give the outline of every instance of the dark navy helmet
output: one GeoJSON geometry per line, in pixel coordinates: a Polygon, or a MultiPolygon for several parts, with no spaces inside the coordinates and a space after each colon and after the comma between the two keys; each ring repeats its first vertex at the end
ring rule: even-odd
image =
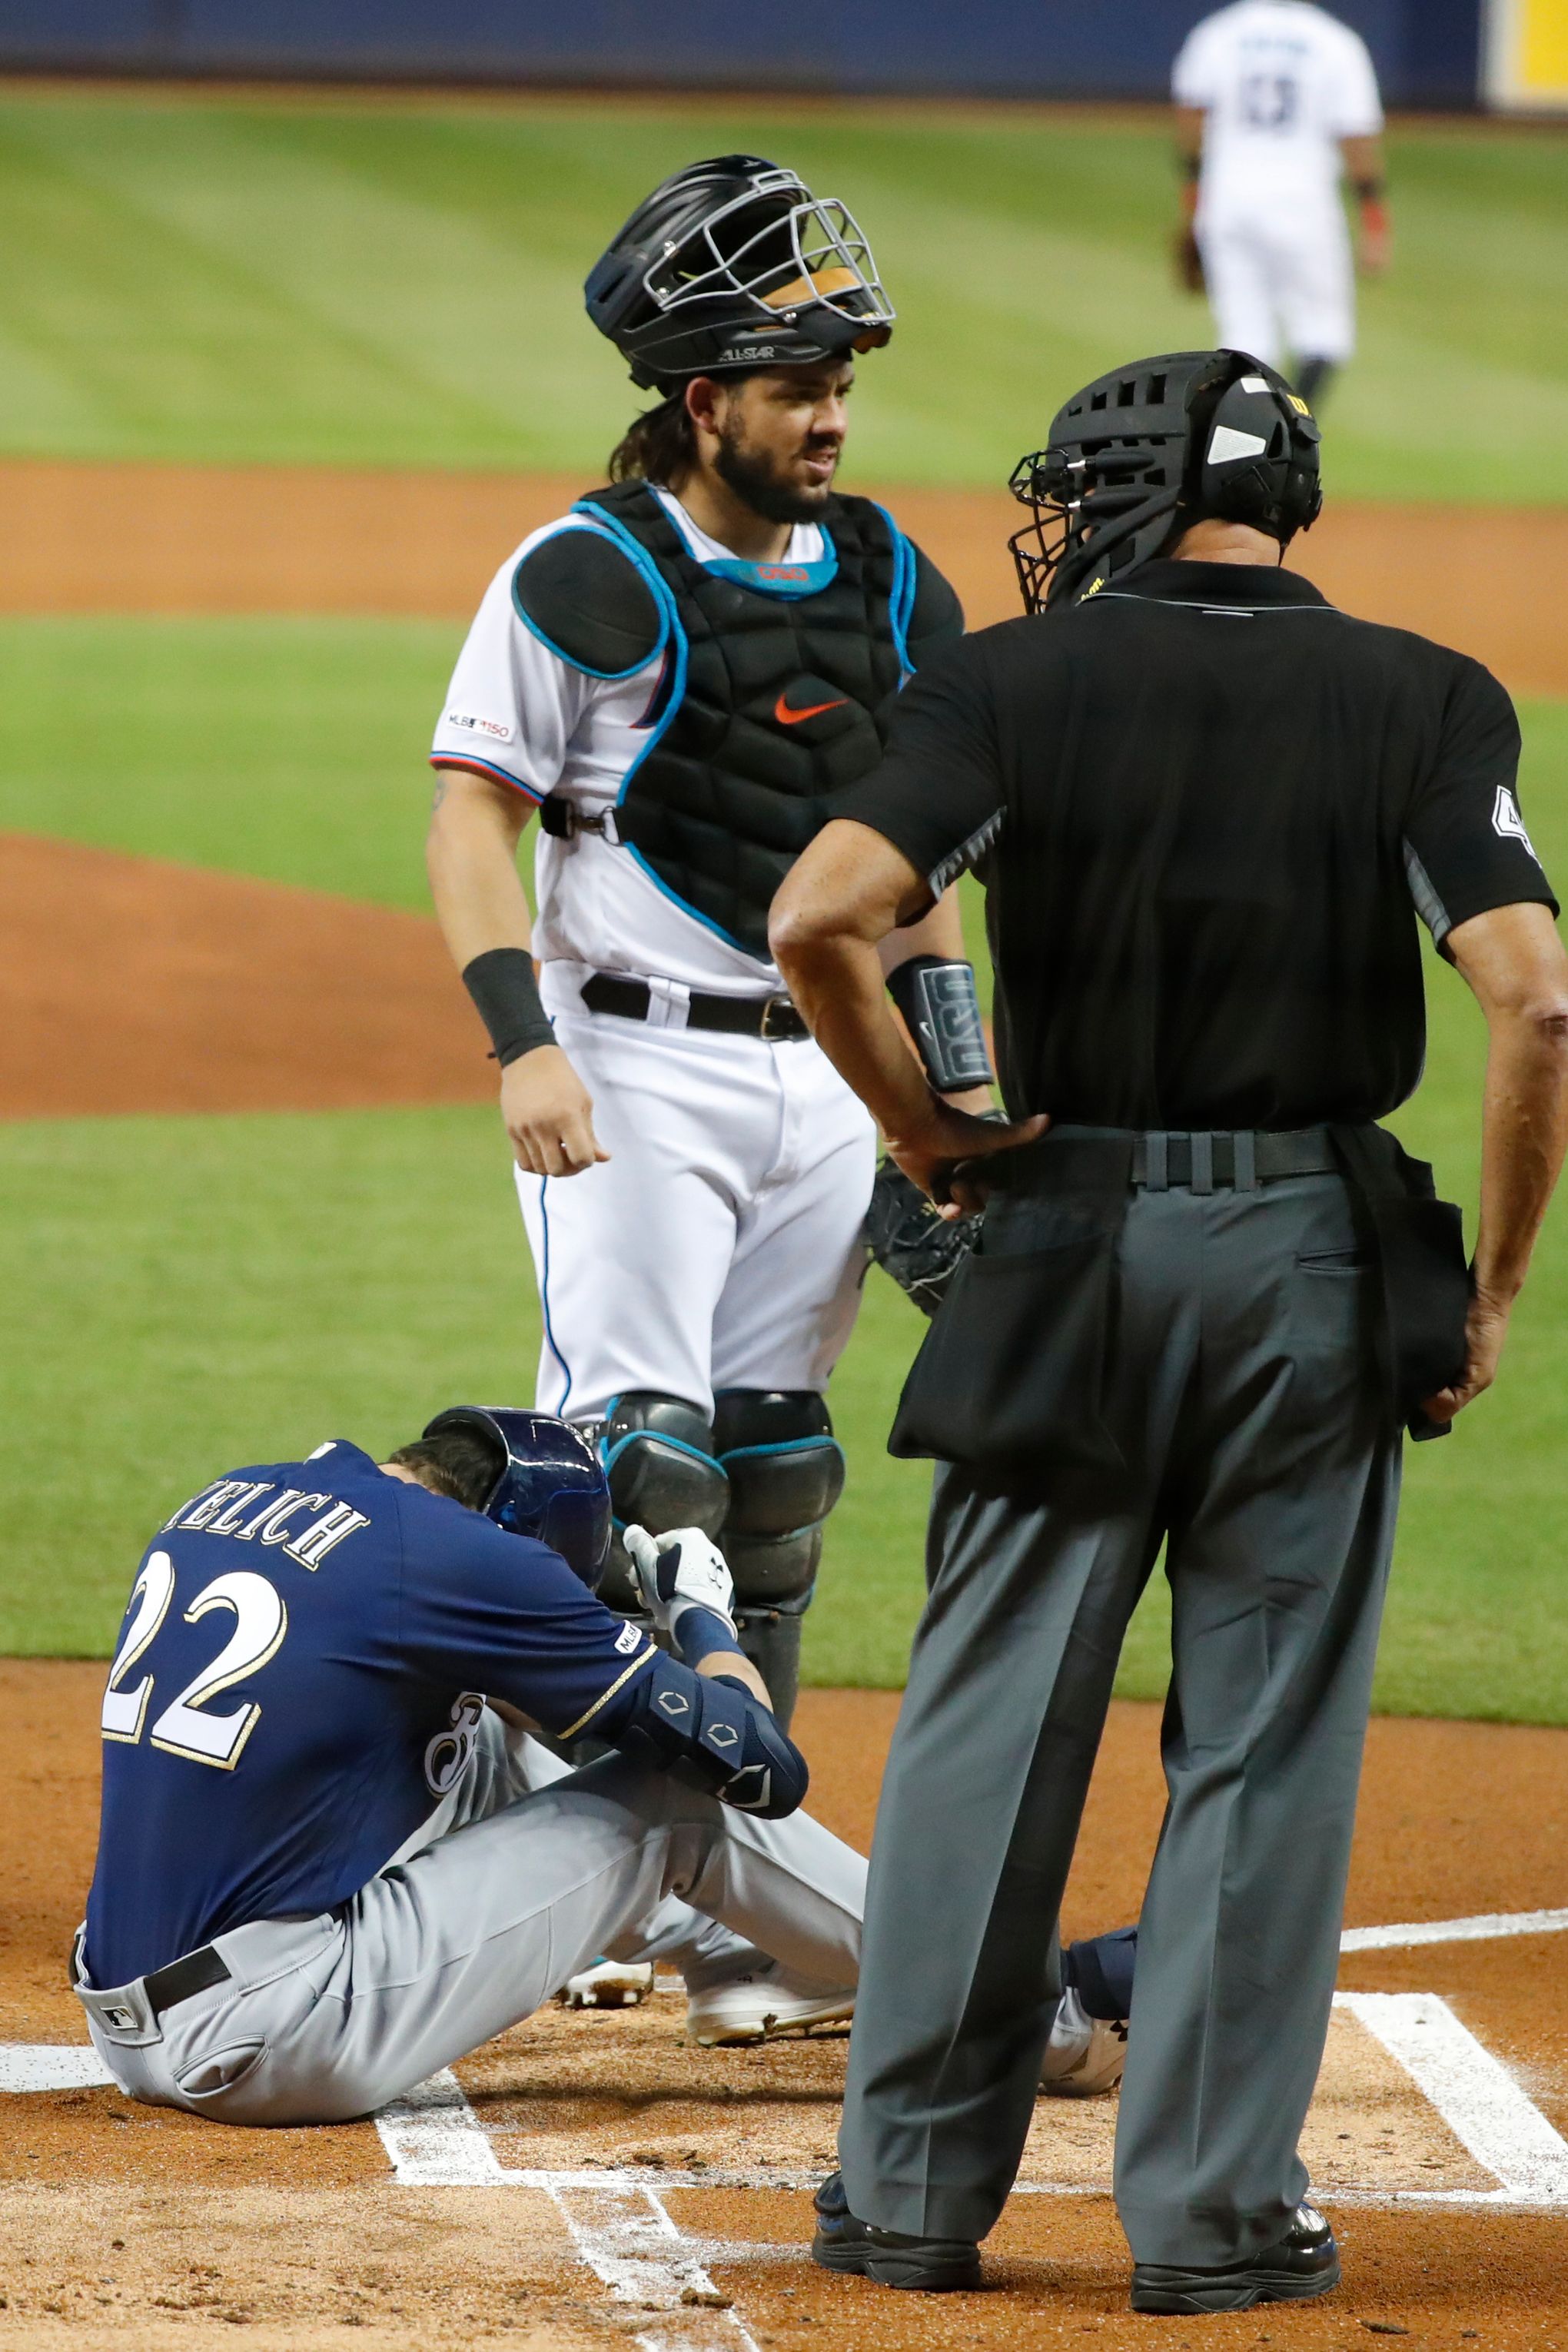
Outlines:
{"type": "Polygon", "coordinates": [[[498,1475],[480,1507],[485,1515],[508,1532],[536,1539],[559,1554],[590,1590],[597,1590],[609,1553],[613,1514],[606,1478],[596,1451],[581,1431],[560,1419],[531,1410],[460,1406],[439,1412],[422,1433],[426,1439],[457,1427],[476,1431],[492,1443],[498,1475]]]}

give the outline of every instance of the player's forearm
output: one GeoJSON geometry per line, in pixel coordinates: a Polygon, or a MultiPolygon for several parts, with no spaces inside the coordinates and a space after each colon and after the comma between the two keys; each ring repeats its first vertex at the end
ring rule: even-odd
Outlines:
{"type": "Polygon", "coordinates": [[[1176,156],[1183,216],[1190,221],[1195,209],[1202,164],[1205,116],[1202,109],[1177,107],[1174,110],[1176,156]]]}
{"type": "Polygon", "coordinates": [[[698,1674],[715,1678],[725,1678],[738,1682],[772,1712],[773,1701],[764,1680],[752,1661],[737,1651],[717,1650],[708,1653],[694,1668],[698,1674]]]}
{"type": "Polygon", "coordinates": [[[1386,182],[1383,141],[1377,135],[1347,138],[1341,142],[1345,170],[1356,199],[1361,229],[1361,253],[1363,267],[1377,272],[1386,265],[1390,252],[1391,226],[1386,197],[1386,182]]]}
{"type": "Polygon", "coordinates": [[[500,948],[529,950],[532,941],[530,912],[517,863],[517,846],[529,809],[521,795],[460,771],[439,772],[426,842],[426,864],[437,915],[455,963],[461,971],[478,956],[500,948]]]}

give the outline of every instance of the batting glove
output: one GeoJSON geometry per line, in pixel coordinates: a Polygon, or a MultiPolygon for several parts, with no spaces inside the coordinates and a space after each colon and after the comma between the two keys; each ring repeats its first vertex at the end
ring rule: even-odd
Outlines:
{"type": "Polygon", "coordinates": [[[734,1591],[731,1574],[721,1551],[702,1531],[689,1527],[654,1537],[639,1526],[626,1526],[623,1544],[634,1566],[644,1603],[658,1630],[674,1635],[680,1618],[688,1609],[698,1606],[721,1618],[734,1633],[734,1591]]]}

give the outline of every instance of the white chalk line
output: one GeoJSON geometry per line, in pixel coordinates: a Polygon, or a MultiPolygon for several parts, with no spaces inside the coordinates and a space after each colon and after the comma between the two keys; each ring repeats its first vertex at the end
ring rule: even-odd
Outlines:
{"type": "Polygon", "coordinates": [[[1568,1907],[1512,1914],[1482,1915],[1444,1921],[1346,1929],[1341,1938],[1341,1954],[1447,1943],[1568,1931],[1568,1907]]]}
{"type": "Polygon", "coordinates": [[[1434,1993],[1339,1993],[1335,2005],[1348,2011],[1394,2056],[1459,2141],[1500,2183],[1499,2197],[1521,2204],[1568,2208],[1568,2146],[1505,2067],[1469,2032],[1446,2001],[1434,1993]]]}
{"type": "Polygon", "coordinates": [[[652,2183],[622,2168],[568,2171],[503,2167],[455,2074],[447,2069],[377,2116],[376,2126],[400,2185],[421,2187],[527,2186],[551,2197],[579,2257],[620,2303],[657,2315],[634,2337],[644,2352],[760,2352],[742,2316],[721,2295],[692,2242],[677,2228],[652,2183]]]}
{"type": "MultiPolygon", "coordinates": [[[[817,2176],[780,2169],[553,2168],[503,2167],[456,2076],[447,2070],[422,2084],[375,2118],[398,2185],[434,2188],[518,2187],[537,2189],[552,2199],[578,2257],[621,2304],[650,2314],[633,2339],[647,2352],[760,2352],[745,2320],[717,2291],[707,2265],[756,2256],[754,2244],[694,2240],[677,2228],[659,2194],[673,2189],[814,2189],[817,2176]]],[[[1334,1998],[1397,2060],[1463,2147],[1499,2182],[1496,2190],[1354,2190],[1335,2192],[1338,2204],[1568,2209],[1568,2146],[1516,2081],[1436,1994],[1342,1993],[1334,1998]]],[[[1341,1948],[1346,1953],[1568,1931],[1568,1908],[1347,1930],[1341,1948]]],[[[90,2046],[0,2045],[0,2092],[46,2092],[108,2084],[112,2079],[90,2046]]],[[[1018,2183],[1016,2195],[1103,2195],[1100,2184],[1018,2183]]],[[[779,2258],[802,2257],[800,2249],[778,2249],[779,2258]]]]}

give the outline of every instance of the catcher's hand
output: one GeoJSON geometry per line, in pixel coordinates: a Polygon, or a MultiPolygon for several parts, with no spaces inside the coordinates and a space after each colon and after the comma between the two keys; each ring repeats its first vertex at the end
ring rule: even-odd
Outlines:
{"type": "Polygon", "coordinates": [[[1189,225],[1178,231],[1173,241],[1173,258],[1178,284],[1186,293],[1200,294],[1205,292],[1205,279],[1201,251],[1195,234],[1189,225]]]}
{"type": "Polygon", "coordinates": [[[976,1230],[971,1223],[945,1221],[922,1192],[890,1159],[884,1159],[878,1171],[863,1234],[873,1258],[927,1316],[934,1316],[959,1265],[973,1247],[976,1230]]]}
{"type": "Polygon", "coordinates": [[[628,1524],[624,1532],[624,1547],[634,1566],[642,1600],[658,1630],[673,1634],[683,1612],[697,1605],[723,1618],[733,1631],[734,1590],[731,1574],[721,1551],[704,1533],[691,1527],[654,1537],[639,1526],[628,1524]]]}

